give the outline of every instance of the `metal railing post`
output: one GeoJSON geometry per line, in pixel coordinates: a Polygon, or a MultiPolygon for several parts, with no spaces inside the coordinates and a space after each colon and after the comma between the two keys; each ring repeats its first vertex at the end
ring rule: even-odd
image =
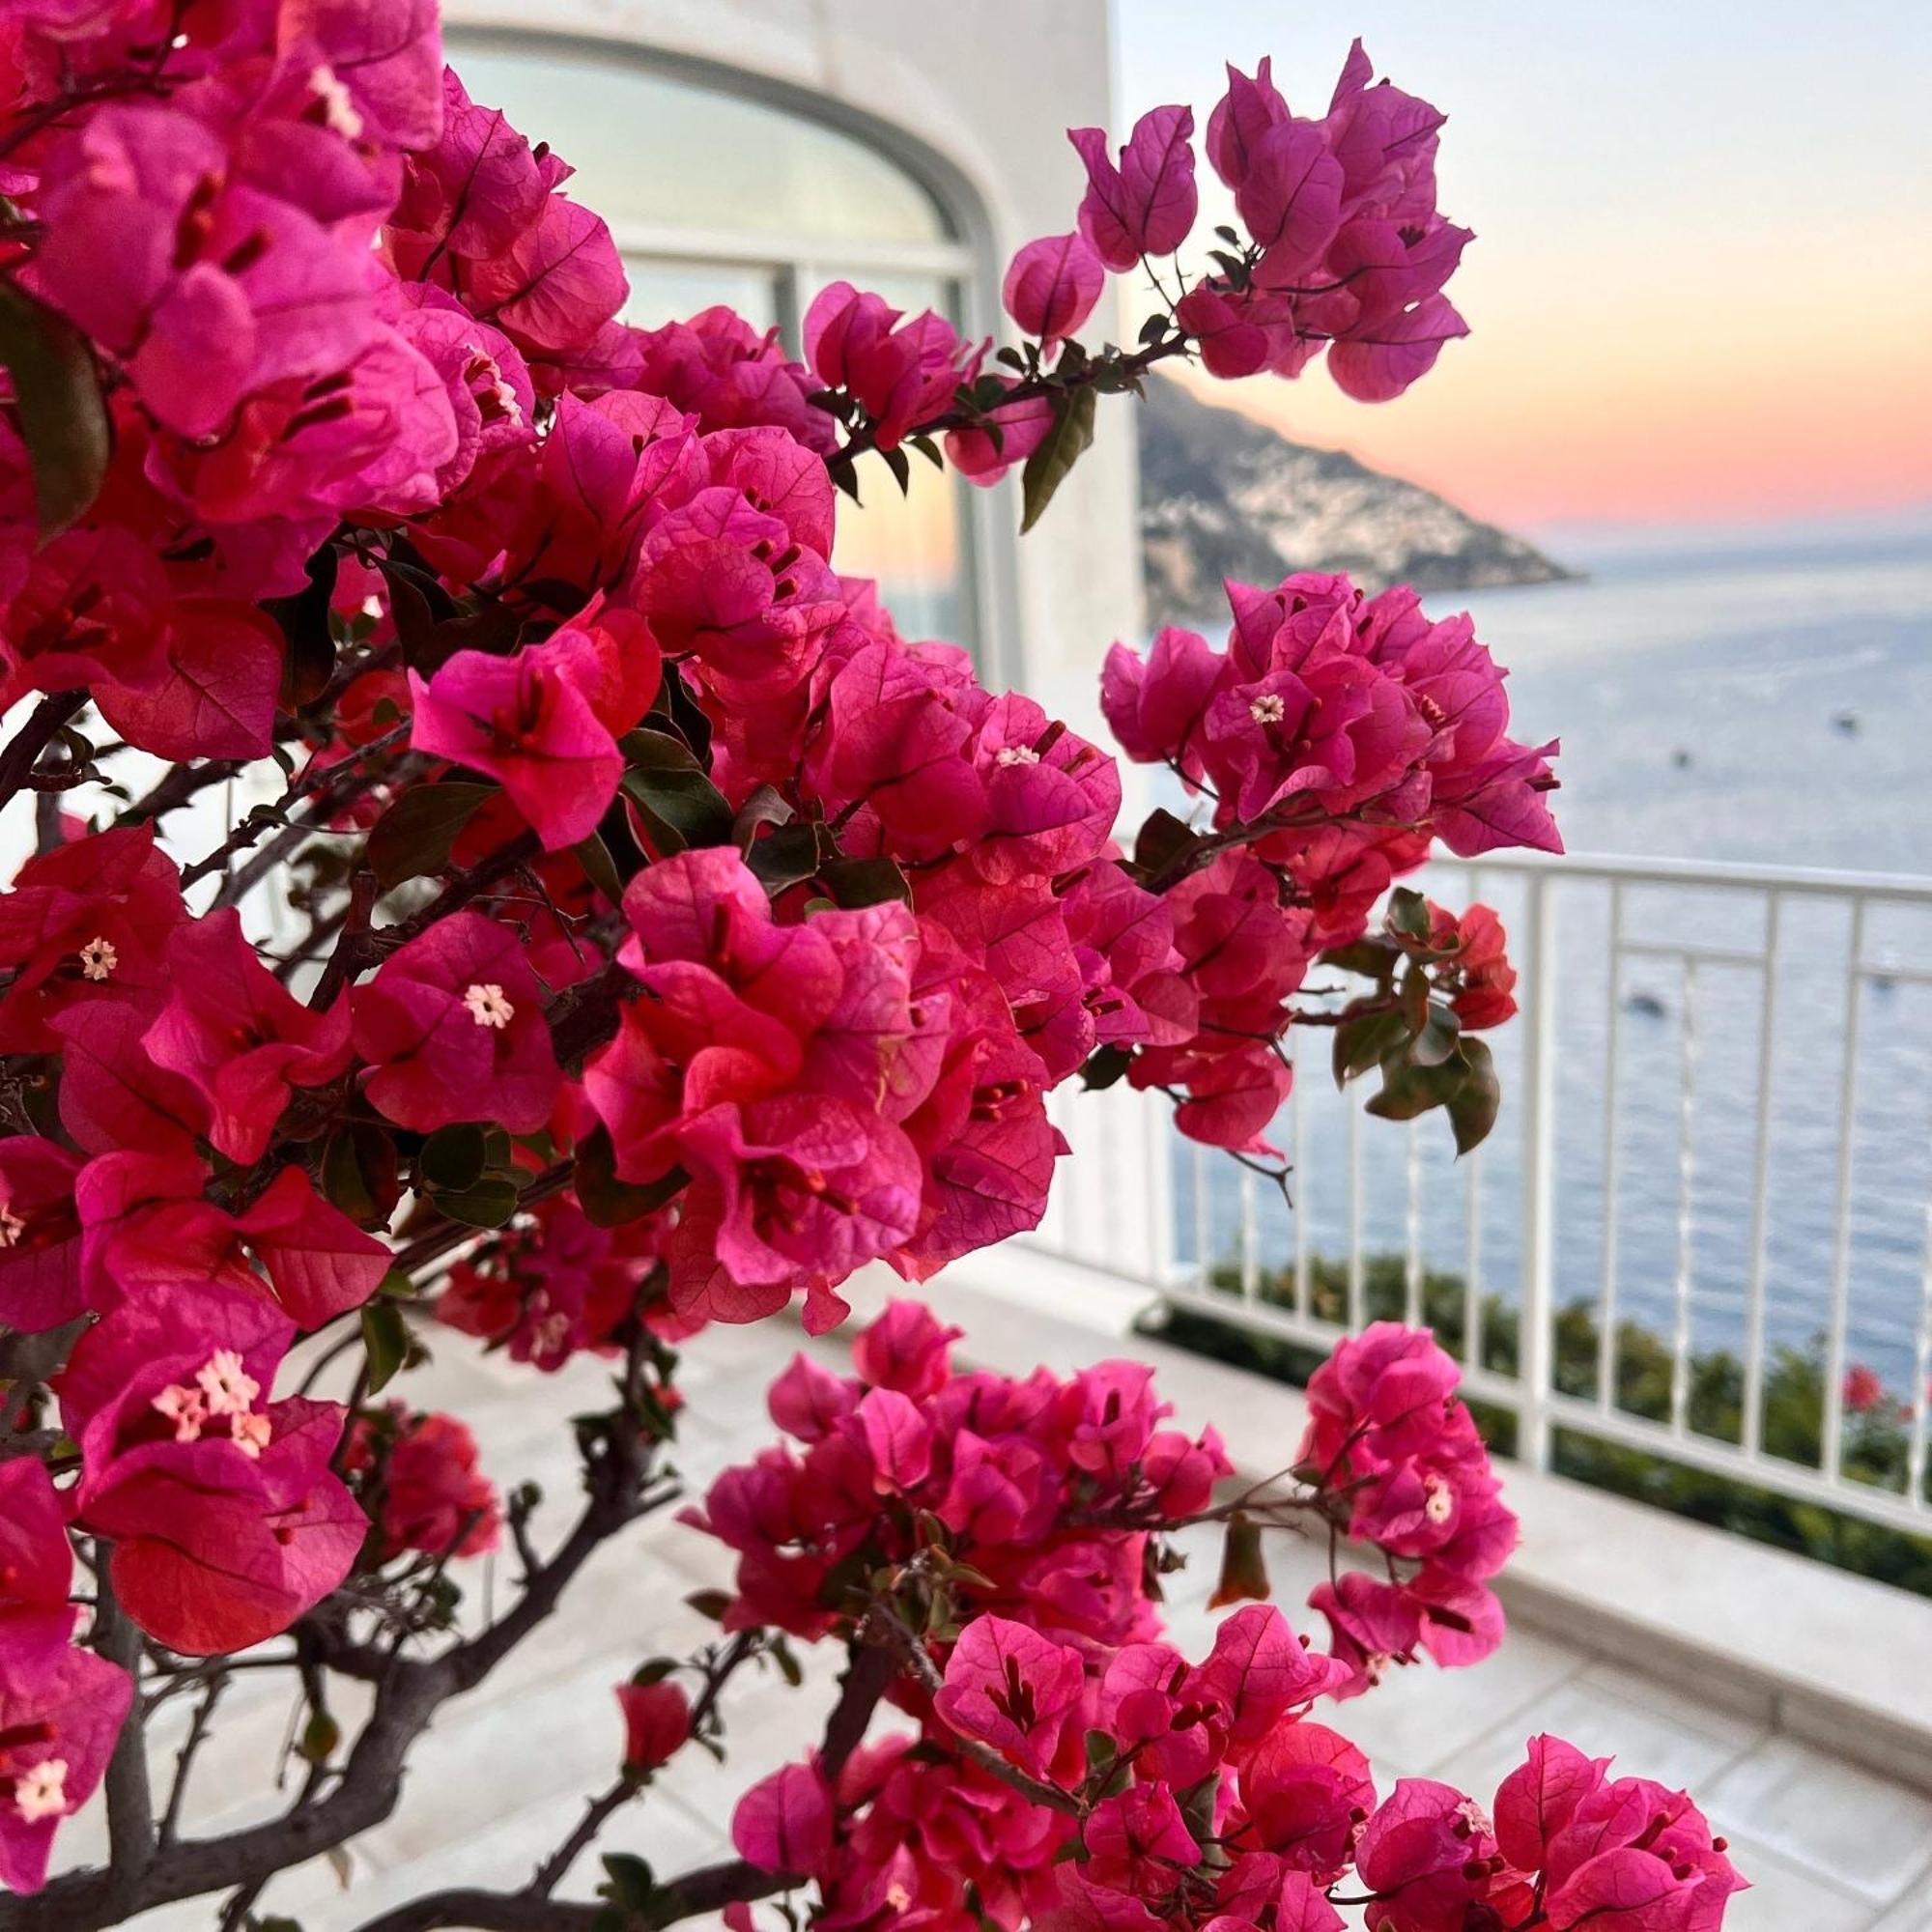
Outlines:
{"type": "Polygon", "coordinates": [[[1528,875],[1523,983],[1526,995],[1520,1020],[1523,1030],[1521,1255],[1519,1366],[1520,1396],[1518,1456],[1533,1469],[1548,1469],[1550,1450],[1548,1400],[1552,1387],[1553,1324],[1552,1240],[1555,1133],[1554,1101],[1556,987],[1556,936],[1551,873],[1539,871],[1528,875]]]}

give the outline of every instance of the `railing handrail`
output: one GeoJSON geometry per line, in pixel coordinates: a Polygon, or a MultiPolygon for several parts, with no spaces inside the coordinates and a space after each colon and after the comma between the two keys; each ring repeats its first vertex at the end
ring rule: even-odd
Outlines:
{"type": "Polygon", "coordinates": [[[1614,854],[1580,853],[1556,855],[1511,850],[1467,859],[1444,855],[1432,862],[1437,865],[1518,874],[1546,874],[1594,880],[1748,889],[1909,902],[1932,901],[1932,876],[1614,854]]]}

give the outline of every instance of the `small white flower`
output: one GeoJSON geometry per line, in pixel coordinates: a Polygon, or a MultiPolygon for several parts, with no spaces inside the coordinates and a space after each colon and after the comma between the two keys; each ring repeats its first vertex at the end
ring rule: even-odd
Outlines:
{"type": "Polygon", "coordinates": [[[1037,765],[1040,762],[1039,753],[1028,747],[1018,746],[1009,746],[1001,749],[996,754],[996,763],[1003,767],[1037,765]]]}
{"type": "Polygon", "coordinates": [[[504,995],[500,983],[471,983],[463,994],[463,1002],[477,1026],[494,1030],[502,1030],[515,1015],[515,1007],[504,995]]]}
{"type": "Polygon", "coordinates": [[[0,1249],[10,1249],[16,1245],[25,1231],[25,1221],[11,1209],[10,1206],[0,1205],[0,1249]]]}
{"type": "Polygon", "coordinates": [[[1493,1831],[1493,1823],[1475,1799],[1464,1797],[1457,1807],[1457,1813],[1470,1828],[1473,1833],[1480,1835],[1491,1835],[1493,1831]]]}
{"type": "Polygon", "coordinates": [[[241,1417],[248,1414],[261,1391],[260,1383],[246,1374],[241,1356],[235,1350],[221,1350],[215,1351],[197,1374],[196,1380],[206,1399],[209,1413],[217,1416],[241,1417]]]}
{"type": "Polygon", "coordinates": [[[103,936],[96,936],[79,949],[78,957],[83,978],[89,981],[101,982],[111,978],[118,967],[118,949],[103,936]]]}
{"type": "Polygon", "coordinates": [[[324,102],[326,124],[347,140],[355,141],[363,134],[365,126],[363,118],[355,106],[349,90],[338,78],[327,63],[320,63],[312,70],[308,81],[309,92],[324,102]]]}
{"type": "Polygon", "coordinates": [[[382,598],[377,594],[372,592],[364,598],[359,608],[362,616],[372,621],[380,621],[385,612],[382,598]]]}
{"type": "Polygon", "coordinates": [[[1255,722],[1263,724],[1280,723],[1285,715],[1285,699],[1281,695],[1269,693],[1259,696],[1249,704],[1250,713],[1255,722]]]}
{"type": "Polygon", "coordinates": [[[1441,1476],[1432,1473],[1425,1478],[1424,1485],[1425,1496],[1424,1513],[1430,1522],[1439,1525],[1447,1521],[1455,1512],[1456,1498],[1452,1488],[1441,1476]]]}
{"type": "Polygon", "coordinates": [[[30,1824],[65,1814],[69,1808],[64,1787],[69,1766],[63,1758],[47,1758],[19,1774],[14,1782],[14,1806],[21,1819],[30,1824]]]}
{"type": "Polygon", "coordinates": [[[174,1423],[176,1442],[192,1442],[199,1439],[210,1412],[201,1390],[172,1383],[152,1399],[151,1407],[174,1423]]]}
{"type": "Polygon", "coordinates": [[[237,1448],[249,1460],[259,1460],[271,1438],[271,1424],[268,1415],[260,1413],[249,1413],[234,1417],[231,1422],[231,1436],[237,1448]]]}

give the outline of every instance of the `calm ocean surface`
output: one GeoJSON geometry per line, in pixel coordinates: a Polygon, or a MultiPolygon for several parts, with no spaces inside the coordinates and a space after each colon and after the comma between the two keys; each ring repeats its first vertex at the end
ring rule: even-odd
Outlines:
{"type": "MultiPolygon", "coordinates": [[[[1558,815],[1572,851],[1932,874],[1932,523],[1923,527],[1715,548],[1558,546],[1589,582],[1430,600],[1444,611],[1465,602],[1510,679],[1519,737],[1563,737],[1558,815]]],[[[1688,981],[1676,958],[1628,956],[1613,989],[1605,966],[1607,906],[1603,889],[1579,884],[1559,893],[1556,1274],[1560,1298],[1595,1298],[1609,1246],[1618,1308],[1669,1333],[1687,1276],[1690,1327],[1698,1348],[1741,1341],[1751,1271],[1761,969],[1705,962],[1688,981]],[[1618,1210],[1606,1243],[1605,1092],[1611,1008],[1618,1009],[1618,1210]],[[1687,1101],[1683,1074],[1687,1004],[1695,1072],[1687,1101]]],[[[1932,987],[1880,980],[1861,993],[1849,1230],[1851,1311],[1848,1353],[1909,1393],[1925,1279],[1928,1202],[1932,1202],[1932,987]]],[[[1825,1325],[1833,1267],[1849,919],[1840,907],[1786,901],[1778,973],[1767,1232],[1766,1311],[1773,1339],[1802,1342],[1825,1325]]],[[[1439,1119],[1409,1130],[1371,1120],[1361,1123],[1363,1232],[1369,1251],[1406,1249],[1411,1158],[1420,1179],[1419,1242],[1428,1266],[1463,1273],[1473,1258],[1481,1285],[1514,1300],[1518,1273],[1520,1039],[1498,1037],[1506,1114],[1481,1158],[1475,1200],[1439,1119]]],[[[1303,1081],[1304,1154],[1294,1199],[1311,1253],[1342,1256],[1349,1236],[1345,1110],[1321,1067],[1303,1081]]],[[[1632,889],[1625,898],[1626,938],[1752,951],[1763,946],[1763,912],[1755,898],[1632,889]]],[[[1214,1252],[1230,1255],[1240,1221],[1240,1178],[1228,1162],[1208,1163],[1206,1214],[1197,1216],[1193,1161],[1181,1159],[1178,1208],[1184,1253],[1203,1220],[1214,1252]]],[[[1873,911],[1864,942],[1867,961],[1932,966],[1932,912],[1873,911]]],[[[1265,1261],[1285,1264],[1294,1251],[1293,1215],[1264,1185],[1256,1197],[1265,1261]]],[[[1520,895],[1494,873],[1478,884],[1510,923],[1520,895]]],[[[1453,873],[1438,882],[1443,897],[1467,895],[1453,873]]]]}

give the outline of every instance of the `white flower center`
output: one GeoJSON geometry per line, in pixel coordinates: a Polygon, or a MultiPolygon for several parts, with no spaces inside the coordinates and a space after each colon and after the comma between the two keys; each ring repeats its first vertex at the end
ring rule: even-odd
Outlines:
{"type": "Polygon", "coordinates": [[[118,949],[104,937],[97,936],[80,948],[77,955],[84,980],[97,982],[104,981],[112,977],[118,966],[118,949]]]}
{"type": "Polygon", "coordinates": [[[235,1417],[231,1424],[232,1438],[237,1448],[250,1461],[259,1460],[271,1438],[271,1425],[269,1417],[262,1413],[250,1413],[235,1417]]]}
{"type": "Polygon", "coordinates": [[[24,1822],[31,1824],[66,1813],[69,1807],[65,1793],[68,1765],[64,1759],[48,1758],[19,1774],[14,1783],[14,1803],[16,1812],[24,1822]]]}
{"type": "Polygon", "coordinates": [[[242,1417],[248,1414],[261,1389],[259,1382],[246,1374],[241,1357],[237,1351],[222,1350],[215,1351],[197,1374],[196,1380],[206,1399],[209,1414],[216,1416],[242,1417]]]}
{"type": "Polygon", "coordinates": [[[1465,1797],[1457,1807],[1458,1815],[1466,1822],[1477,1835],[1491,1835],[1494,1826],[1475,1799],[1465,1797]]]}
{"type": "Polygon", "coordinates": [[[200,1389],[171,1383],[152,1399],[151,1406],[175,1424],[175,1441],[184,1443],[197,1441],[209,1417],[209,1408],[200,1389]]]}
{"type": "Polygon", "coordinates": [[[384,613],[384,604],[380,596],[372,592],[364,598],[360,607],[360,615],[373,621],[380,621],[384,613]]]}
{"type": "Polygon", "coordinates": [[[1030,747],[1009,746],[1001,749],[996,754],[996,763],[1003,767],[1037,765],[1040,762],[1040,754],[1030,747]]]}
{"type": "Polygon", "coordinates": [[[16,1245],[25,1231],[25,1221],[11,1209],[10,1206],[0,1205],[0,1249],[10,1249],[16,1245]]]}
{"type": "Polygon", "coordinates": [[[1440,1475],[1431,1474],[1424,1479],[1425,1495],[1424,1512],[1429,1521],[1438,1525],[1448,1520],[1455,1509],[1455,1495],[1451,1487],[1440,1475]]]}
{"type": "Polygon", "coordinates": [[[471,983],[463,994],[463,1002],[477,1026],[494,1030],[502,1030],[515,1015],[515,1006],[506,999],[499,983],[471,983]]]}
{"type": "Polygon", "coordinates": [[[354,104],[350,92],[326,62],[312,69],[308,81],[309,92],[324,103],[326,123],[328,127],[348,140],[356,141],[364,133],[365,122],[354,104]]]}
{"type": "Polygon", "coordinates": [[[1263,694],[1252,700],[1249,707],[1251,716],[1256,723],[1263,724],[1280,723],[1285,716],[1285,698],[1280,694],[1263,694]]]}

